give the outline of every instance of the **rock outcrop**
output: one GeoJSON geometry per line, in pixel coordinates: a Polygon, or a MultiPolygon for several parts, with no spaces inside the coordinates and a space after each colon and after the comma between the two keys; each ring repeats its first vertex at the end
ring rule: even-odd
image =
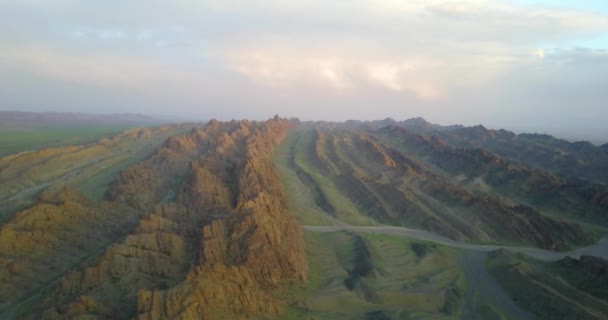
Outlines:
{"type": "Polygon", "coordinates": [[[103,138],[98,141],[82,145],[76,145],[36,150],[0,158],[0,213],[0,222],[8,222],[14,214],[36,204],[39,195],[43,191],[50,195],[60,191],[63,186],[67,185],[72,186],[87,197],[96,200],[102,200],[109,184],[117,172],[147,157],[170,136],[180,134],[193,127],[185,124],[168,126],[152,129],[146,128],[132,129],[110,138],[103,138]]]}
{"type": "Polygon", "coordinates": [[[73,189],[66,187],[55,196],[43,195],[38,203],[32,207],[19,213],[8,223],[2,226],[0,230],[0,301],[10,302],[32,294],[39,288],[44,286],[53,279],[69,271],[76,265],[113,241],[118,236],[125,233],[137,223],[138,212],[129,207],[116,203],[94,203],[81,196],[73,189]]]}
{"type": "MultiPolygon", "coordinates": [[[[336,199],[336,195],[325,196],[325,189],[318,186],[313,176],[326,176],[333,185],[328,187],[341,195],[343,200],[350,201],[352,209],[381,223],[391,225],[401,225],[425,229],[457,240],[466,241],[526,243],[554,250],[565,250],[571,245],[583,245],[593,242],[579,225],[545,216],[537,202],[549,203],[551,199],[559,197],[563,191],[578,195],[563,179],[549,173],[511,162],[485,150],[460,148],[449,146],[437,138],[413,133],[401,128],[387,128],[374,131],[354,130],[346,126],[316,124],[301,136],[311,135],[313,142],[295,142],[311,144],[298,147],[312,152],[299,160],[304,165],[291,164],[303,184],[309,188],[317,206],[328,213],[340,217],[343,204],[332,203],[331,198],[336,199]]],[[[601,203],[603,198],[595,195],[594,201],[601,203]]]]}
{"type": "MultiPolygon", "coordinates": [[[[199,262],[182,283],[168,290],[141,290],[138,295],[138,311],[140,319],[158,319],[164,317],[172,319],[221,319],[279,315],[283,309],[280,299],[272,296],[272,289],[281,283],[305,280],[306,267],[301,230],[294,217],[289,213],[284,195],[270,159],[273,148],[284,136],[287,130],[287,122],[283,120],[271,120],[259,128],[254,128],[243,140],[245,149],[232,151],[238,154],[232,174],[218,168],[216,178],[209,178],[212,173],[206,170],[195,168],[202,163],[193,164],[194,173],[183,198],[196,207],[212,207],[212,222],[202,227],[199,262]],[[224,181],[227,176],[232,184],[231,188],[200,186],[201,181],[224,181]],[[224,218],[222,208],[230,211],[224,218]],[[228,208],[230,198],[234,201],[233,206],[228,208]],[[193,197],[191,192],[198,192],[199,197],[193,197]]],[[[219,165],[214,159],[219,159],[224,152],[231,152],[230,138],[223,138],[224,147],[215,149],[204,156],[205,161],[219,165]]]]}
{"type": "Polygon", "coordinates": [[[283,138],[289,128],[288,122],[280,118],[261,123],[244,121],[221,122],[211,121],[201,130],[195,129],[187,134],[170,138],[146,160],[122,172],[112,186],[108,196],[110,203],[118,203],[145,212],[127,236],[110,246],[94,261],[68,273],[59,280],[43,303],[45,308],[31,314],[30,318],[57,319],[71,319],[75,317],[125,319],[135,317],[141,319],[216,319],[270,317],[280,315],[284,310],[284,301],[274,293],[276,288],[306,279],[306,265],[302,232],[294,216],[289,213],[285,196],[271,160],[272,150],[283,138]]]}

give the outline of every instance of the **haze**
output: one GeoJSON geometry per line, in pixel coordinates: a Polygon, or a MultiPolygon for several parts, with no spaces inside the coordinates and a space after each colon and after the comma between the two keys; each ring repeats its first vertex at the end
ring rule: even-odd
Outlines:
{"type": "Polygon", "coordinates": [[[608,136],[604,120],[608,118],[608,18],[608,4],[604,1],[401,1],[393,0],[289,1],[267,0],[245,1],[63,1],[3,0],[0,4],[0,109],[26,111],[60,111],[94,113],[145,113],[189,119],[216,117],[221,119],[238,118],[264,119],[275,114],[311,119],[333,120],[423,117],[441,124],[478,124],[524,131],[535,128],[574,133],[584,138],[595,140],[608,136]]]}

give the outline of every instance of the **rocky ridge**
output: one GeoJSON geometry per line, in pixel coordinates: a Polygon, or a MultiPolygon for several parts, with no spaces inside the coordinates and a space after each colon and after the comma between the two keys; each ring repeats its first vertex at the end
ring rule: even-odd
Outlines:
{"type": "Polygon", "coordinates": [[[181,134],[193,126],[185,125],[175,125],[156,128],[140,128],[127,130],[122,133],[110,138],[103,138],[94,143],[53,148],[47,148],[13,155],[0,158],[0,200],[4,204],[0,209],[0,221],[8,221],[15,212],[25,209],[35,203],[38,197],[43,190],[48,194],[58,192],[63,186],[68,185],[78,188],[81,193],[96,200],[102,200],[107,187],[115,173],[135,163],[144,159],[170,136],[181,134]]]}
{"type": "Polygon", "coordinates": [[[425,161],[439,168],[450,176],[459,178],[461,183],[474,187],[480,191],[496,192],[506,197],[543,210],[553,211],[569,216],[586,219],[592,222],[608,223],[608,209],[604,200],[608,191],[608,186],[600,184],[573,181],[558,175],[505,158],[484,149],[479,149],[455,147],[444,142],[436,136],[429,136],[422,134],[416,134],[402,128],[393,127],[379,130],[374,132],[379,139],[393,147],[420,157],[424,157],[425,161]]]}
{"type": "MultiPolygon", "coordinates": [[[[310,147],[302,146],[303,150],[311,150],[306,168],[314,172],[297,173],[303,183],[322,195],[316,197],[318,208],[334,208],[338,205],[331,202],[331,198],[323,196],[323,191],[310,176],[321,175],[328,177],[335,186],[361,213],[381,223],[391,225],[401,225],[429,230],[462,241],[505,241],[513,243],[527,243],[554,250],[565,250],[571,245],[584,245],[593,241],[579,225],[549,217],[528,203],[516,201],[498,195],[490,188],[499,187],[498,183],[513,185],[517,183],[524,187],[520,194],[536,192],[548,184],[554,186],[549,192],[561,188],[562,179],[545,172],[511,163],[487,151],[472,149],[458,149],[445,144],[440,139],[411,133],[401,128],[372,130],[354,130],[344,126],[317,124],[308,131],[303,131],[303,135],[309,134],[313,140],[310,147]],[[460,181],[457,175],[463,172],[470,176],[484,178],[460,181]],[[514,175],[504,182],[499,181],[500,175],[511,170],[514,175]]],[[[335,215],[338,210],[326,212],[335,215]]],[[[295,170],[305,171],[301,166],[295,170]]]]}
{"type": "MultiPolygon", "coordinates": [[[[306,276],[306,267],[301,230],[294,217],[288,214],[287,204],[270,158],[273,148],[286,134],[288,122],[276,119],[247,135],[233,180],[236,184],[235,202],[233,206],[212,202],[214,207],[232,210],[225,219],[215,220],[202,228],[199,263],[187,276],[186,280],[179,285],[167,290],[143,290],[138,295],[138,311],[140,319],[156,319],[160,316],[176,319],[202,318],[207,319],[248,317],[256,315],[278,315],[282,310],[281,301],[271,295],[272,288],[283,282],[302,281],[306,276]],[[181,300],[179,306],[174,303],[181,300]]],[[[224,199],[229,190],[214,189],[212,194],[220,194],[213,199],[224,199]]],[[[207,159],[216,157],[221,149],[209,154],[207,159]]]]}
{"type": "Polygon", "coordinates": [[[136,226],[126,237],[112,245],[95,261],[63,276],[44,302],[46,309],[30,314],[30,318],[67,319],[78,317],[96,318],[183,319],[201,318],[209,319],[242,318],[279,315],[283,310],[283,301],[274,295],[274,288],[306,279],[306,267],[301,230],[296,220],[288,211],[286,200],[270,159],[274,147],[285,135],[290,124],[286,121],[276,118],[263,123],[243,121],[224,123],[211,120],[203,130],[194,129],[187,135],[172,137],[145,161],[122,172],[114,183],[107,197],[113,202],[129,204],[143,212],[152,212],[142,216],[136,226]]]}

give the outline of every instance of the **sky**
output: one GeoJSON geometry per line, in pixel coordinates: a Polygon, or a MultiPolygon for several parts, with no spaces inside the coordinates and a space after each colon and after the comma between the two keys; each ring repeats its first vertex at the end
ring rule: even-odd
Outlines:
{"type": "Polygon", "coordinates": [[[520,0],[332,0],[172,0],[106,0],[102,1],[50,0],[0,0],[0,110],[105,113],[141,113],[189,119],[230,118],[265,119],[275,114],[309,120],[382,119],[388,117],[399,119],[421,116],[440,124],[483,124],[489,127],[515,129],[540,128],[608,132],[608,1],[520,0]]]}

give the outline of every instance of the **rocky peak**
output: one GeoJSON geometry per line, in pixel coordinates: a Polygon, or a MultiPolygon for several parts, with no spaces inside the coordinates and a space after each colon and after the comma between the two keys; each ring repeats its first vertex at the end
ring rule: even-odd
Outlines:
{"type": "Polygon", "coordinates": [[[62,187],[57,191],[53,191],[56,189],[48,189],[39,196],[39,201],[49,203],[58,204],[62,204],[68,202],[76,202],[85,204],[89,202],[86,198],[79,193],[76,189],[71,186],[66,185],[62,187]]]}
{"type": "MultiPolygon", "coordinates": [[[[191,270],[182,283],[167,290],[141,290],[138,295],[138,311],[140,319],[156,319],[162,317],[179,319],[200,318],[211,319],[234,318],[245,318],[253,316],[275,315],[283,310],[281,303],[271,295],[271,289],[280,283],[298,281],[306,279],[306,265],[301,228],[293,216],[289,213],[287,202],[271,160],[272,149],[285,137],[289,125],[286,120],[278,118],[264,122],[261,126],[255,123],[240,122],[231,124],[232,132],[228,138],[225,131],[207,132],[217,147],[208,149],[197,161],[193,161],[186,181],[178,196],[178,202],[204,217],[200,233],[200,249],[198,266],[191,270]],[[212,310],[222,310],[222,315],[208,313],[212,310]],[[243,145],[242,149],[229,147],[234,145],[243,145]],[[193,301],[197,301],[198,306],[191,305],[193,301]],[[225,147],[222,151],[219,146],[225,147]]],[[[222,126],[211,122],[208,126],[222,126]]]]}

